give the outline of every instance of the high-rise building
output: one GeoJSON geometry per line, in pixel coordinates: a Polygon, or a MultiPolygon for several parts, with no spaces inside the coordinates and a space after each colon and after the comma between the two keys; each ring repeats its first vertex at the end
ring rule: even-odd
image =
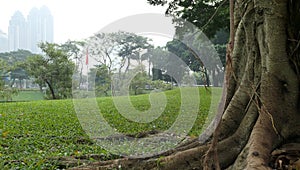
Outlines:
{"type": "Polygon", "coordinates": [[[37,45],[39,41],[40,30],[42,30],[38,28],[41,27],[40,24],[39,10],[36,8],[32,8],[27,17],[27,31],[28,39],[27,37],[28,48],[32,51],[30,52],[34,52],[38,51],[38,47],[37,45]]]}
{"type": "Polygon", "coordinates": [[[26,38],[27,40],[26,27],[26,21],[24,17],[20,11],[16,11],[9,22],[8,33],[8,40],[9,50],[11,51],[15,51],[19,49],[27,49],[27,45],[26,38]]]}
{"type": "Polygon", "coordinates": [[[8,50],[8,39],[7,34],[5,34],[1,29],[0,31],[0,52],[2,53],[3,52],[7,52],[8,50]]]}
{"type": "Polygon", "coordinates": [[[41,30],[42,36],[41,35],[42,41],[53,42],[53,36],[54,38],[53,31],[53,17],[49,9],[45,6],[44,6],[40,8],[41,22],[41,26],[42,32],[41,30]]]}
{"type": "Polygon", "coordinates": [[[33,52],[40,52],[40,50],[38,46],[38,43],[43,42],[48,42],[52,43],[53,41],[53,17],[51,14],[50,10],[45,6],[43,6],[40,10],[36,8],[34,8],[30,11],[28,16],[27,19],[28,41],[29,49],[33,52]]]}
{"type": "Polygon", "coordinates": [[[27,22],[21,13],[21,12],[17,11],[13,16],[10,21],[8,34],[9,44],[9,50],[14,51],[20,49],[24,49],[29,50],[34,53],[40,53],[41,51],[38,46],[39,43],[44,42],[48,42],[53,43],[53,17],[49,9],[45,5],[39,9],[37,8],[32,8],[27,17],[27,22]]]}

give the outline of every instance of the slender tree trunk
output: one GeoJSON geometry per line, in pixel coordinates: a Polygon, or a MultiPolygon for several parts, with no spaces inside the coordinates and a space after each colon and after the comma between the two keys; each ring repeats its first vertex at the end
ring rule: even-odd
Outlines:
{"type": "Polygon", "coordinates": [[[209,87],[210,85],[210,81],[208,71],[205,67],[204,69],[205,79],[206,86],[209,87]]]}
{"type": "Polygon", "coordinates": [[[19,83],[20,87],[18,88],[23,89],[22,81],[23,80],[19,79],[19,83]]]}
{"type": "Polygon", "coordinates": [[[52,96],[52,99],[56,99],[55,93],[53,88],[51,84],[51,82],[50,84],[48,80],[45,80],[45,81],[49,88],[52,96]]]}
{"type": "Polygon", "coordinates": [[[109,73],[111,70],[112,64],[113,62],[108,52],[107,51],[105,52],[107,59],[108,57],[109,63],[105,65],[108,66],[109,73]]]}
{"type": "Polygon", "coordinates": [[[13,78],[10,84],[10,88],[11,86],[12,88],[15,83],[15,78],[13,78]]]}
{"type": "Polygon", "coordinates": [[[150,70],[151,66],[150,57],[148,60],[148,76],[150,79],[151,75],[151,68],[150,70]]]}
{"type": "Polygon", "coordinates": [[[128,73],[131,62],[131,60],[128,56],[127,60],[127,64],[124,74],[128,73]]]}
{"type": "MultiPolygon", "coordinates": [[[[79,79],[79,89],[82,89],[80,88],[83,83],[83,65],[81,61],[81,63],[80,73],[79,76],[80,76],[79,79]]],[[[78,65],[79,67],[79,64],[78,65]]]]}

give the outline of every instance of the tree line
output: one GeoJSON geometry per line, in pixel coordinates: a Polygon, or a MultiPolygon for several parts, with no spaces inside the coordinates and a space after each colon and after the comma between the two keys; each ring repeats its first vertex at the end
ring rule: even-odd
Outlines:
{"type": "MultiPolygon", "coordinates": [[[[8,99],[20,89],[26,88],[25,80],[32,80],[33,85],[37,85],[40,90],[44,91],[46,99],[63,99],[72,97],[72,87],[76,89],[86,88],[90,90],[95,90],[98,96],[108,96],[116,92],[121,93],[120,88],[121,84],[116,83],[112,86],[112,81],[113,77],[120,80],[131,74],[138,72],[131,81],[129,87],[134,95],[142,93],[147,89],[159,89],[166,90],[170,89],[175,85],[180,85],[182,75],[186,72],[193,71],[192,76],[196,77],[197,84],[219,86],[222,82],[222,74],[218,75],[225,66],[218,66],[209,68],[204,66],[198,56],[194,55],[185,44],[180,41],[175,39],[169,42],[163,47],[155,47],[151,43],[151,39],[131,33],[121,31],[113,33],[97,33],[83,41],[68,41],[62,44],[51,43],[45,42],[38,45],[42,52],[41,54],[32,54],[31,52],[24,50],[2,53],[0,55],[1,93],[0,97],[8,99]],[[188,66],[175,73],[172,55],[177,56],[188,66]],[[85,74],[86,55],[95,62],[85,74]],[[178,75],[175,80],[174,76],[178,75]],[[168,63],[163,65],[160,63],[168,63]]],[[[224,61],[225,55],[225,40],[228,36],[225,30],[219,30],[213,38],[215,48],[218,50],[220,58],[224,61]]]]}

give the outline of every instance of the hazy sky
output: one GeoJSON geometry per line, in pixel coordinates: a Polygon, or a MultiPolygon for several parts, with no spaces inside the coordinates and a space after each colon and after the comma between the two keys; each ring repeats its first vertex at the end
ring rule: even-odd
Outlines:
{"type": "Polygon", "coordinates": [[[158,13],[163,14],[165,11],[165,7],[149,5],[146,0],[0,0],[0,28],[3,32],[7,33],[9,21],[14,12],[18,10],[22,12],[26,19],[30,10],[34,7],[40,8],[41,6],[46,5],[50,10],[54,18],[54,41],[57,43],[63,43],[69,39],[74,40],[78,40],[86,38],[92,35],[96,32],[100,30],[105,26],[121,18],[137,14],[150,13],[158,13]]]}

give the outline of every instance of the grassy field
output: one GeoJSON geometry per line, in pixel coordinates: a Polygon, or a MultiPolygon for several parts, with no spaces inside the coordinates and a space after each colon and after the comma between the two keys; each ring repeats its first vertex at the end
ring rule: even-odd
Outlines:
{"type": "MultiPolygon", "coordinates": [[[[13,101],[11,102],[28,101],[44,100],[44,94],[38,90],[20,90],[17,95],[13,95],[11,101],[9,101],[9,102],[13,101]]],[[[0,103],[3,102],[7,102],[3,99],[0,99],[0,103]]]]}
{"type": "MultiPolygon", "coordinates": [[[[43,100],[41,101],[5,103],[0,103],[0,112],[1,116],[0,120],[2,137],[0,139],[0,169],[61,169],[97,160],[105,160],[114,158],[119,156],[111,154],[102,148],[89,138],[79,123],[72,100],[59,100],[49,101],[43,100]],[[74,163],[74,159],[78,161],[74,163]]],[[[179,89],[169,91],[165,92],[167,100],[167,105],[160,117],[152,122],[148,123],[137,123],[126,119],[120,115],[113,102],[112,97],[97,98],[97,102],[103,116],[109,124],[120,132],[128,134],[134,134],[138,132],[145,132],[151,130],[157,130],[161,131],[169,128],[177,117],[180,109],[180,102],[181,98],[179,89]]],[[[201,134],[201,128],[205,121],[208,113],[210,109],[211,97],[210,93],[203,88],[200,88],[200,106],[198,116],[193,127],[188,135],[195,136],[201,134]]],[[[136,109],[141,110],[146,110],[150,108],[149,95],[144,95],[132,96],[131,101],[136,109]]],[[[220,93],[221,89],[216,89],[217,93],[220,93]]]]}
{"type": "Polygon", "coordinates": [[[44,94],[42,93],[38,90],[29,90],[31,91],[27,90],[29,91],[25,90],[27,91],[19,91],[18,95],[12,97],[12,100],[15,101],[31,101],[40,100],[44,100],[44,94]]]}

